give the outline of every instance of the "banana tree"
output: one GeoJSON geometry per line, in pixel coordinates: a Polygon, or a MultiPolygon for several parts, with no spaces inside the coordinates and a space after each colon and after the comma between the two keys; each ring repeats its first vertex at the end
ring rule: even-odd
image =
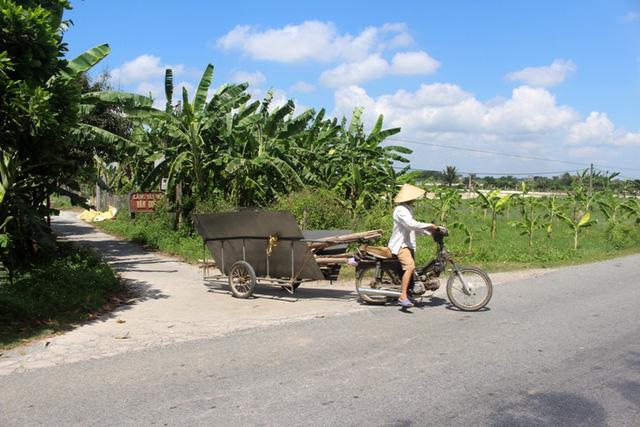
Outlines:
{"type": "Polygon", "coordinates": [[[465,223],[457,221],[451,224],[451,228],[457,229],[463,232],[465,236],[464,244],[467,244],[467,250],[470,254],[472,252],[472,248],[476,233],[476,232],[481,231],[486,231],[486,225],[480,226],[478,230],[474,228],[465,223]]]}
{"type": "Polygon", "coordinates": [[[623,203],[621,208],[627,217],[634,217],[636,224],[640,224],[640,201],[636,198],[632,198],[623,203]]]}
{"type": "Polygon", "coordinates": [[[229,113],[245,104],[250,97],[246,92],[247,84],[231,85],[224,85],[215,92],[211,100],[207,102],[207,96],[212,80],[214,67],[210,63],[204,71],[192,102],[186,89],[182,88],[182,100],[177,107],[172,107],[173,91],[173,73],[169,68],[165,75],[165,86],[167,105],[164,111],[151,108],[138,110],[135,114],[151,127],[156,137],[156,148],[161,160],[145,180],[143,185],[149,187],[156,186],[162,176],[167,176],[172,187],[177,183],[184,183],[186,191],[197,197],[204,197],[225,166],[225,140],[220,138],[220,134],[229,124],[229,113]]]}
{"type": "Polygon", "coordinates": [[[369,207],[379,202],[381,197],[389,201],[395,190],[396,181],[399,175],[394,168],[394,162],[405,163],[410,162],[402,155],[411,154],[411,150],[401,146],[383,146],[382,142],[387,138],[400,132],[400,128],[382,129],[383,121],[383,114],[379,116],[369,136],[365,134],[361,119],[363,108],[356,108],[353,113],[350,124],[344,118],[341,124],[338,144],[328,154],[330,163],[337,169],[335,177],[339,180],[333,185],[334,190],[348,201],[348,207],[354,215],[357,210],[369,207]]]}
{"type": "Polygon", "coordinates": [[[452,188],[436,186],[433,190],[434,198],[429,200],[431,205],[436,212],[440,224],[445,224],[451,211],[457,207],[461,203],[462,197],[461,193],[457,190],[452,188]]]}
{"type": "Polygon", "coordinates": [[[510,225],[521,230],[519,234],[528,236],[528,244],[529,248],[533,247],[533,237],[535,230],[545,227],[540,221],[543,216],[542,212],[538,211],[539,203],[538,201],[530,197],[524,197],[520,199],[521,220],[509,221],[510,225]]]}
{"type": "Polygon", "coordinates": [[[558,199],[556,195],[552,195],[552,196],[542,199],[541,204],[545,211],[545,216],[546,222],[544,225],[546,232],[547,238],[551,238],[552,236],[555,219],[561,211],[561,207],[559,203],[558,199]]]}
{"type": "Polygon", "coordinates": [[[598,200],[598,204],[607,221],[610,232],[620,224],[622,214],[624,211],[623,204],[611,193],[609,193],[605,196],[604,196],[598,200]]]}
{"type": "Polygon", "coordinates": [[[279,107],[271,109],[273,94],[270,91],[260,104],[257,101],[246,106],[230,117],[229,140],[228,152],[225,156],[227,163],[224,170],[229,189],[240,205],[267,205],[277,198],[305,185],[301,173],[304,169],[300,160],[302,147],[295,145],[296,137],[304,131],[315,114],[313,110],[308,110],[296,116],[293,115],[295,106],[292,100],[279,107]]]}
{"type": "Polygon", "coordinates": [[[574,236],[574,242],[573,249],[577,250],[578,246],[578,242],[579,234],[583,230],[597,223],[597,220],[591,220],[591,212],[586,212],[578,218],[576,218],[563,212],[558,214],[558,217],[568,225],[572,229],[574,236]]]}
{"type": "Polygon", "coordinates": [[[330,160],[336,158],[336,147],[340,144],[339,133],[341,129],[336,118],[329,119],[325,119],[326,110],[323,107],[313,118],[305,131],[298,134],[295,138],[296,155],[299,161],[301,168],[300,175],[306,186],[321,187],[330,189],[335,186],[337,176],[336,163],[330,160]]]}
{"type": "Polygon", "coordinates": [[[142,179],[142,175],[148,174],[150,161],[149,159],[153,154],[147,132],[144,129],[142,121],[133,117],[128,117],[126,112],[151,107],[153,100],[149,97],[124,92],[103,91],[84,93],[81,97],[79,122],[75,132],[79,137],[86,141],[93,141],[95,146],[94,153],[94,177],[92,178],[101,189],[110,191],[121,192],[130,191],[138,187],[142,179]],[[126,135],[117,134],[90,123],[93,112],[97,110],[101,111],[108,110],[128,118],[127,122],[126,135]]]}
{"type": "Polygon", "coordinates": [[[497,231],[497,218],[507,207],[511,200],[511,195],[509,194],[500,197],[501,189],[496,189],[485,194],[477,189],[476,192],[478,196],[478,200],[482,208],[483,208],[491,212],[491,236],[492,240],[495,240],[497,231]]]}

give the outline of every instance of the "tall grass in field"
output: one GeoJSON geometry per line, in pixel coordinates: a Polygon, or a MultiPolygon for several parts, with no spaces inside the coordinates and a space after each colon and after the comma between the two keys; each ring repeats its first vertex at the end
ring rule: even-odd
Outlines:
{"type": "MultiPolygon", "coordinates": [[[[446,243],[451,254],[464,263],[477,264],[491,271],[535,267],[543,267],[592,261],[640,251],[640,227],[633,215],[623,215],[632,209],[621,209],[614,223],[609,212],[592,205],[589,215],[591,226],[580,230],[578,247],[574,250],[576,232],[554,213],[561,210],[571,216],[573,207],[571,198],[539,199],[530,204],[524,197],[513,197],[509,209],[504,209],[496,216],[495,239],[492,239],[493,214],[486,211],[477,200],[460,200],[447,212],[445,224],[440,221],[443,217],[441,204],[428,200],[418,201],[414,208],[414,217],[422,221],[446,225],[451,231],[446,243]],[[530,226],[527,230],[522,225],[528,221],[530,226]],[[520,203],[526,203],[526,209],[520,208],[520,203]],[[531,226],[532,215],[536,219],[531,226]]],[[[164,252],[180,256],[191,262],[197,262],[202,256],[202,239],[187,225],[172,231],[170,218],[164,213],[140,215],[133,221],[121,214],[116,220],[100,223],[99,227],[108,232],[164,252]]],[[[370,209],[353,219],[345,209],[341,214],[339,204],[331,204],[331,215],[327,216],[327,224],[322,223],[324,215],[318,215],[318,201],[305,195],[314,204],[307,209],[301,205],[301,200],[294,197],[280,201],[272,208],[280,210],[291,210],[301,224],[305,222],[312,228],[348,228],[356,231],[383,229],[384,233],[376,244],[386,245],[392,228],[392,207],[382,206],[370,209]]],[[[429,236],[418,237],[417,263],[422,263],[432,258],[437,247],[429,236]]],[[[628,203],[621,199],[614,200],[606,199],[610,205],[628,203]]],[[[578,209],[576,215],[577,221],[586,215],[578,209]]]]}

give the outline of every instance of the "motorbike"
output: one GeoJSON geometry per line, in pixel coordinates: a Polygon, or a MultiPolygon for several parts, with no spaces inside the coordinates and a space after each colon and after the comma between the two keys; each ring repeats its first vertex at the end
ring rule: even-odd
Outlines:
{"type": "MultiPolygon", "coordinates": [[[[492,297],[493,287],[491,280],[487,273],[475,266],[462,266],[457,264],[445,247],[444,238],[448,236],[448,230],[443,227],[438,227],[430,234],[438,246],[435,258],[423,266],[416,268],[409,286],[408,293],[409,299],[415,302],[422,299],[429,291],[431,295],[440,287],[440,276],[448,270],[450,274],[446,283],[446,291],[448,299],[454,306],[463,311],[476,311],[485,307],[492,297]]],[[[401,296],[401,280],[403,272],[400,262],[387,247],[379,247],[364,245],[357,249],[355,255],[356,265],[356,289],[361,300],[369,304],[384,304],[395,301],[401,296]]]]}

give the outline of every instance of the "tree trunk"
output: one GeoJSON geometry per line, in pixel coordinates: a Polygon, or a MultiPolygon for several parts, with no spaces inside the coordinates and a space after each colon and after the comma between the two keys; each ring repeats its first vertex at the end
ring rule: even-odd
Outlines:
{"type": "Polygon", "coordinates": [[[497,217],[495,211],[492,216],[492,220],[491,233],[492,240],[495,240],[496,236],[497,222],[497,217]]]}

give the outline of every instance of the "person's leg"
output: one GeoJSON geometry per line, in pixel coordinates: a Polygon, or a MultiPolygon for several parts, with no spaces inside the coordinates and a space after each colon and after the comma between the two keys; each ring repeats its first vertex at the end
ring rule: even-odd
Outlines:
{"type": "Polygon", "coordinates": [[[409,285],[412,277],[415,270],[415,262],[411,250],[407,248],[402,248],[397,255],[399,261],[404,271],[402,278],[401,287],[401,292],[400,301],[408,299],[408,295],[407,294],[409,285]]]}
{"type": "Polygon", "coordinates": [[[415,267],[404,271],[402,278],[402,283],[401,294],[400,299],[403,300],[408,298],[407,291],[408,293],[408,287],[410,283],[412,277],[415,270],[415,267]]]}

